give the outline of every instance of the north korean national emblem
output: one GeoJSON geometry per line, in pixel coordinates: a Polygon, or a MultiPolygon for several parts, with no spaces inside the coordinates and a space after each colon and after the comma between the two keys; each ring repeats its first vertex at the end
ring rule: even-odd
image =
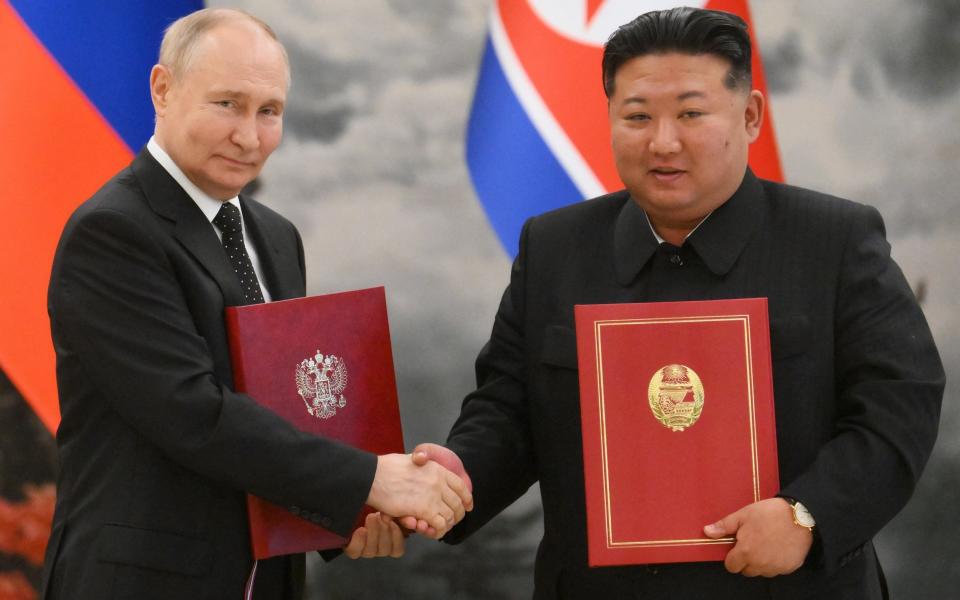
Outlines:
{"type": "Polygon", "coordinates": [[[695,424],[702,412],[705,397],[703,385],[697,373],[688,366],[677,364],[670,364],[656,371],[650,381],[648,389],[648,398],[651,410],[654,416],[661,424],[675,432],[681,432],[695,424]]]}

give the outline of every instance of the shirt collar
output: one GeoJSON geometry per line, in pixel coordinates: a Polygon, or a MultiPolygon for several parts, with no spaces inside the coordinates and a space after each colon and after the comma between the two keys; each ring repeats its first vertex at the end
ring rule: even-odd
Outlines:
{"type": "MultiPolygon", "coordinates": [[[[692,247],[707,268],[717,276],[725,275],[733,266],[763,218],[763,191],[759,180],[748,167],[738,189],[727,201],[712,212],[687,237],[684,244],[692,247]]],[[[616,223],[614,235],[615,267],[618,280],[622,286],[631,284],[664,240],[657,235],[644,212],[631,197],[621,210],[616,223]]]]}
{"type": "MultiPolygon", "coordinates": [[[[211,224],[221,208],[224,202],[213,198],[204,192],[190,180],[176,164],[166,151],[159,144],[152,135],[147,144],[147,148],[150,153],[157,161],[175,180],[198,206],[211,224]]],[[[241,223],[242,221],[242,208],[236,196],[226,201],[237,207],[241,212],[241,223]]]]}

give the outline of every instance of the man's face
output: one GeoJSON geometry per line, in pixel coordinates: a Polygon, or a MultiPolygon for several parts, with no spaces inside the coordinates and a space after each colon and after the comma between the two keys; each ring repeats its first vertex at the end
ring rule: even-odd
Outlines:
{"type": "Polygon", "coordinates": [[[288,83],[287,67],[279,45],[254,24],[244,21],[233,21],[219,25],[202,36],[197,42],[191,63],[177,81],[167,68],[157,65],[151,74],[151,87],[157,118],[155,134],[160,145],[194,184],[215,199],[225,200],[237,195],[241,189],[258,175],[266,160],[278,145],[282,136],[282,118],[288,83]]]}
{"type": "Polygon", "coordinates": [[[688,231],[736,191],[746,170],[749,144],[758,136],[763,107],[763,98],[758,91],[732,90],[723,84],[730,68],[728,62],[716,56],[666,53],[636,57],[623,64],[615,75],[615,90],[609,101],[609,116],[614,157],[620,177],[635,200],[647,213],[658,230],[664,227],[688,231]]]}

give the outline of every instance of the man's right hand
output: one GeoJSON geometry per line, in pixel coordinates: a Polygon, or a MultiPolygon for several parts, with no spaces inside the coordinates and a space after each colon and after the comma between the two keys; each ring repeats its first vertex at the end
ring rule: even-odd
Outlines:
{"type": "Polygon", "coordinates": [[[368,505],[385,514],[393,516],[411,516],[427,523],[441,536],[463,518],[466,511],[472,509],[472,495],[462,479],[436,462],[428,462],[422,465],[415,464],[410,455],[389,454],[379,456],[375,476],[367,501],[368,505]]]}

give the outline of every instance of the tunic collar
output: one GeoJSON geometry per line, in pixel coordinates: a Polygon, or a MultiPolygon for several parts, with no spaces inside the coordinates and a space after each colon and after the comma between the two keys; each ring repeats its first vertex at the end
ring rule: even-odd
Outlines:
{"type": "MultiPolygon", "coordinates": [[[[684,245],[692,248],[711,272],[719,277],[727,274],[736,262],[754,232],[762,222],[764,209],[763,190],[760,181],[748,167],[738,189],[728,200],[712,212],[685,240],[684,245]]],[[[660,244],[650,226],[645,213],[631,197],[621,210],[615,226],[614,237],[615,268],[618,281],[621,285],[630,285],[654,254],[660,244]]]]}

